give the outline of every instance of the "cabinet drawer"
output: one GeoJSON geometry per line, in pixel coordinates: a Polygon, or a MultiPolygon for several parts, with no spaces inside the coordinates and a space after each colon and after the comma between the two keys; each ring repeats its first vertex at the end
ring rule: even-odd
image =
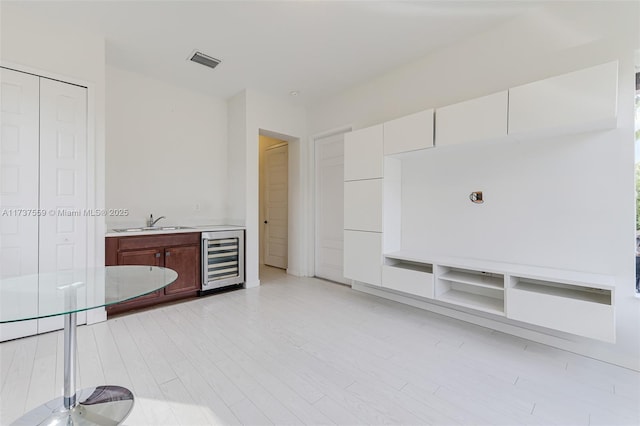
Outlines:
{"type": "Polygon", "coordinates": [[[419,270],[412,265],[402,264],[394,265],[384,265],[382,271],[382,287],[391,289],[410,294],[428,298],[434,298],[434,280],[432,271],[427,273],[428,269],[423,270],[419,270]]]}
{"type": "Polygon", "coordinates": [[[146,235],[142,236],[118,237],[118,250],[130,250],[162,247],[200,244],[200,233],[180,233],[178,234],[146,235]]]}
{"type": "Polygon", "coordinates": [[[521,289],[516,287],[509,289],[507,297],[507,317],[516,320],[590,338],[611,342],[615,342],[615,321],[614,308],[611,303],[604,303],[535,291],[521,289]]]}

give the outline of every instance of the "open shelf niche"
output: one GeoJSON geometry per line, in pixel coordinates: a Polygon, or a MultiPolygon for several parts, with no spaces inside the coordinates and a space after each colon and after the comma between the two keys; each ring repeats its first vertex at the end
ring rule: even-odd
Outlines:
{"type": "Polygon", "coordinates": [[[596,303],[606,305],[612,305],[612,290],[608,289],[579,286],[570,284],[513,276],[512,278],[512,287],[517,290],[542,294],[557,297],[573,299],[581,301],[596,303]]]}
{"type": "Polygon", "coordinates": [[[435,298],[441,301],[498,315],[505,316],[504,301],[504,275],[499,273],[467,269],[438,265],[436,275],[435,298]]]}

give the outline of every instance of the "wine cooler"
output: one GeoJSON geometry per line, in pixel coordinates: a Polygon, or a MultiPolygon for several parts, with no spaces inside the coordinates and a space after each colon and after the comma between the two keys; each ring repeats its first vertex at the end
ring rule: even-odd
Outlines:
{"type": "Polygon", "coordinates": [[[235,230],[233,231],[206,232],[202,233],[202,291],[205,291],[242,283],[244,282],[244,230],[235,230]]]}

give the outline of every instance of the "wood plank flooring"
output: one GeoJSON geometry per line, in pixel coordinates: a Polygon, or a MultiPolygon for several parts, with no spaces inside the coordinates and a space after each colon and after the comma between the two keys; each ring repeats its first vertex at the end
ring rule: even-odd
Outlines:
{"type": "MultiPolygon", "coordinates": [[[[351,290],[347,287],[317,279],[291,277],[274,268],[266,268],[261,273],[262,287],[235,291],[124,316],[78,329],[78,386],[83,387],[112,383],[130,388],[136,396],[136,405],[126,425],[315,425],[400,424],[423,425],[640,425],[640,374],[625,369],[351,290]]],[[[33,407],[62,394],[62,332],[55,332],[0,344],[0,425],[5,425],[33,407]]]]}

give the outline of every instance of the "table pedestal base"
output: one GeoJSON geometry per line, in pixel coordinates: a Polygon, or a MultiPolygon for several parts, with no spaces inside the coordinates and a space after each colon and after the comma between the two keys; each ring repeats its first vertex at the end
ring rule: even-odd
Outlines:
{"type": "Polygon", "coordinates": [[[77,391],[76,395],[79,402],[73,408],[65,408],[64,397],[59,397],[30,411],[11,424],[28,426],[43,425],[51,426],[58,425],[72,426],[85,425],[96,425],[113,426],[121,424],[133,409],[134,399],[132,392],[123,387],[106,385],[88,388],[77,391]]]}

